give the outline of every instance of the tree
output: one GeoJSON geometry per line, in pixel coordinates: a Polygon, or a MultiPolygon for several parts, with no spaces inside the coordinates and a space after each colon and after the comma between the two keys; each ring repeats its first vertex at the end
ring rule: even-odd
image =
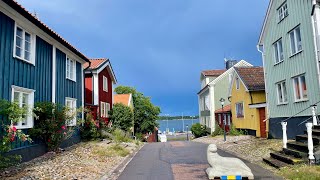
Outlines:
{"type": "Polygon", "coordinates": [[[135,133],[142,133],[153,132],[155,127],[159,127],[157,122],[158,116],[161,112],[159,107],[152,104],[151,101],[150,97],[147,97],[142,94],[135,89],[136,88],[124,86],[117,86],[119,87],[115,88],[115,92],[118,94],[132,94],[133,101],[134,107],[134,125],[135,133]]]}
{"type": "Polygon", "coordinates": [[[110,113],[110,121],[112,122],[112,126],[116,128],[123,129],[121,130],[128,131],[133,126],[134,116],[132,109],[129,107],[119,103],[115,104],[114,103],[112,111],[110,113]]]}

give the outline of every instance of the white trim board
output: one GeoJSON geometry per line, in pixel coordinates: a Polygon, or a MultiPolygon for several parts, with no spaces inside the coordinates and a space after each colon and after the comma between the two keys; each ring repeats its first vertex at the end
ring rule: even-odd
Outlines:
{"type": "Polygon", "coordinates": [[[252,104],[250,105],[249,103],[249,108],[253,109],[254,108],[260,108],[267,107],[267,103],[263,103],[259,104],[252,104]]]}

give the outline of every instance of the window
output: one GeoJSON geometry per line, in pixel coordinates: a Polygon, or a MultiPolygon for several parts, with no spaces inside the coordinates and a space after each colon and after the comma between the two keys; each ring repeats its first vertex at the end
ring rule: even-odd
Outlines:
{"type": "Polygon", "coordinates": [[[14,48],[13,53],[14,51],[14,57],[15,57],[22,60],[32,64],[34,65],[35,63],[35,40],[34,35],[24,30],[24,29],[17,25],[15,25],[14,48]]]}
{"type": "Polygon", "coordinates": [[[286,2],[284,3],[279,7],[278,12],[279,18],[279,22],[285,18],[287,15],[288,17],[288,12],[287,3],[286,2]]]}
{"type": "Polygon", "coordinates": [[[109,114],[110,108],[110,104],[105,102],[101,102],[101,108],[100,106],[101,110],[101,117],[107,118],[109,114]]]}
{"type": "Polygon", "coordinates": [[[77,118],[75,112],[76,114],[76,99],[72,98],[68,98],[67,96],[66,101],[66,107],[68,107],[70,111],[69,113],[71,113],[68,115],[73,116],[74,116],[73,119],[69,120],[69,122],[67,122],[67,125],[70,126],[76,126],[77,123],[76,118],[77,118]]]}
{"type": "Polygon", "coordinates": [[[305,75],[301,75],[293,78],[294,93],[295,97],[295,101],[299,101],[306,100],[307,98],[307,89],[306,84],[305,75]]]}
{"type": "Polygon", "coordinates": [[[229,125],[230,127],[231,123],[231,117],[229,113],[227,116],[227,125],[229,125]]]}
{"type": "Polygon", "coordinates": [[[238,76],[236,79],[236,89],[238,90],[240,87],[240,82],[238,76]]]}
{"type": "Polygon", "coordinates": [[[218,114],[219,125],[220,124],[222,124],[221,115],[222,114],[218,114]]]}
{"type": "Polygon", "coordinates": [[[210,111],[210,101],[208,93],[205,97],[205,106],[204,110],[208,111],[209,109],[210,111]]]}
{"type": "Polygon", "coordinates": [[[291,55],[293,55],[300,52],[301,50],[302,52],[302,43],[301,39],[300,26],[297,27],[290,32],[289,32],[291,48],[291,55]]]}
{"type": "Polygon", "coordinates": [[[275,42],[273,46],[274,46],[275,56],[275,62],[276,64],[283,61],[284,59],[283,53],[282,38],[280,39],[276,42],[275,42]]]}
{"type": "Polygon", "coordinates": [[[239,103],[236,103],[236,114],[237,118],[243,118],[244,117],[243,102],[239,103]]]}
{"type": "Polygon", "coordinates": [[[76,81],[76,62],[68,57],[66,57],[66,78],[71,80],[76,81]]]}
{"type": "Polygon", "coordinates": [[[287,102],[287,97],[286,82],[284,81],[279,83],[275,86],[277,86],[278,100],[278,104],[286,104],[287,102]]]}
{"type": "Polygon", "coordinates": [[[103,91],[108,92],[108,81],[107,77],[103,76],[103,91]]]}
{"type": "MultiPolygon", "coordinates": [[[[31,109],[33,108],[34,100],[34,90],[24,88],[15,86],[12,86],[12,102],[14,102],[18,103],[20,107],[25,107],[29,109],[31,109]]],[[[33,118],[31,113],[29,111],[28,114],[23,117],[22,116],[22,121],[12,124],[17,127],[15,128],[21,129],[32,128],[33,126],[33,118]]]]}

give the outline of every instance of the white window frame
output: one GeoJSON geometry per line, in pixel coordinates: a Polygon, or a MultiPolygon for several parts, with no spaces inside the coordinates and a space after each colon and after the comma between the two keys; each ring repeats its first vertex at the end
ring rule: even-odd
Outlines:
{"type": "Polygon", "coordinates": [[[276,41],[273,45],[274,49],[274,53],[275,63],[276,64],[283,62],[284,58],[283,48],[282,39],[281,37],[280,39],[276,41]]]}
{"type": "Polygon", "coordinates": [[[308,99],[308,93],[307,96],[305,99],[303,96],[303,90],[301,77],[304,77],[305,79],[306,91],[308,92],[308,87],[307,89],[305,74],[301,74],[301,75],[296,76],[292,78],[293,89],[294,93],[294,98],[295,102],[307,101],[308,99]],[[299,87],[298,86],[299,90],[300,99],[297,98],[297,95],[295,87],[295,79],[298,79],[299,87]]]}
{"type": "Polygon", "coordinates": [[[239,118],[244,118],[244,103],[243,102],[239,102],[235,104],[236,113],[236,117],[239,118]],[[238,116],[238,105],[241,104],[242,104],[242,116],[238,116]]]}
{"type": "Polygon", "coordinates": [[[288,8],[286,0],[278,9],[277,12],[278,10],[278,21],[280,22],[284,19],[289,15],[288,12],[288,8]]]}
{"type": "Polygon", "coordinates": [[[236,77],[236,89],[239,90],[240,88],[240,81],[239,77],[236,77]]]}
{"type": "Polygon", "coordinates": [[[109,117],[110,105],[109,103],[103,102],[101,100],[100,105],[100,116],[103,118],[108,118],[109,117]]]}
{"type": "Polygon", "coordinates": [[[291,47],[290,51],[292,57],[293,56],[299,53],[303,50],[302,41],[302,37],[300,25],[297,26],[288,33],[289,34],[290,44],[290,49],[291,47]],[[297,34],[299,31],[300,37],[300,42],[298,42],[298,38],[297,34]],[[292,45],[292,40],[294,44],[294,48],[292,45]],[[299,46],[301,46],[301,48],[299,51],[299,46]],[[293,34],[293,40],[291,34],[293,34]],[[294,52],[292,51],[295,50],[294,52]]]}
{"type": "Polygon", "coordinates": [[[15,22],[14,31],[14,36],[13,53],[13,57],[15,58],[23,61],[33,65],[35,66],[35,62],[36,46],[36,36],[32,33],[16,23],[15,22]],[[16,55],[17,32],[17,28],[23,29],[22,30],[22,34],[23,34],[21,38],[22,38],[21,57],[16,55]],[[30,34],[30,60],[28,60],[24,58],[25,52],[25,35],[26,33],[30,34]]]}
{"type": "Polygon", "coordinates": [[[66,56],[66,79],[68,79],[76,82],[76,61],[74,60],[68,56],[66,56]],[[68,65],[69,62],[69,67],[68,65]]]}
{"type": "Polygon", "coordinates": [[[276,89],[277,93],[278,105],[287,104],[288,102],[288,97],[287,90],[286,81],[283,81],[276,83],[276,89]],[[280,94],[282,98],[281,100],[280,98],[280,94]],[[280,86],[280,91],[279,89],[280,86]]]}
{"type": "Polygon", "coordinates": [[[104,76],[103,77],[103,91],[108,92],[108,78],[104,76]]]}
{"type": "MultiPolygon", "coordinates": [[[[77,99],[68,97],[66,97],[65,99],[65,103],[66,107],[69,101],[70,103],[71,101],[72,107],[69,106],[68,108],[70,108],[71,112],[72,113],[76,113],[77,101],[77,99]]],[[[76,126],[77,124],[77,115],[75,115],[75,117],[71,120],[69,121],[71,122],[66,123],[68,127],[69,126],[76,126]]]]}
{"type": "MultiPolygon", "coordinates": [[[[11,101],[14,102],[14,93],[16,92],[20,93],[19,102],[18,102],[20,107],[22,107],[22,98],[21,94],[24,93],[24,94],[28,94],[28,111],[32,110],[34,107],[34,94],[35,90],[21,87],[16,86],[12,85],[12,88],[11,101]]],[[[24,129],[33,128],[34,124],[34,120],[31,112],[28,112],[26,119],[27,123],[27,125],[22,125],[22,121],[18,122],[17,125],[13,125],[18,129],[24,129]]]]}

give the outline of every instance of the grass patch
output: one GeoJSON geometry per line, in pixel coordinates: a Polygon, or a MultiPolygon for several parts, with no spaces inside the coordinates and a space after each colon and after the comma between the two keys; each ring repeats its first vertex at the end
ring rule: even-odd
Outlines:
{"type": "Polygon", "coordinates": [[[315,180],[320,178],[320,166],[310,166],[303,164],[299,165],[291,166],[281,168],[277,173],[278,174],[286,179],[299,180],[315,180]]]}
{"type": "Polygon", "coordinates": [[[97,145],[93,147],[93,153],[101,157],[108,157],[119,156],[124,157],[126,156],[130,153],[129,150],[128,150],[119,144],[114,144],[116,145],[106,146],[97,145]]]}

